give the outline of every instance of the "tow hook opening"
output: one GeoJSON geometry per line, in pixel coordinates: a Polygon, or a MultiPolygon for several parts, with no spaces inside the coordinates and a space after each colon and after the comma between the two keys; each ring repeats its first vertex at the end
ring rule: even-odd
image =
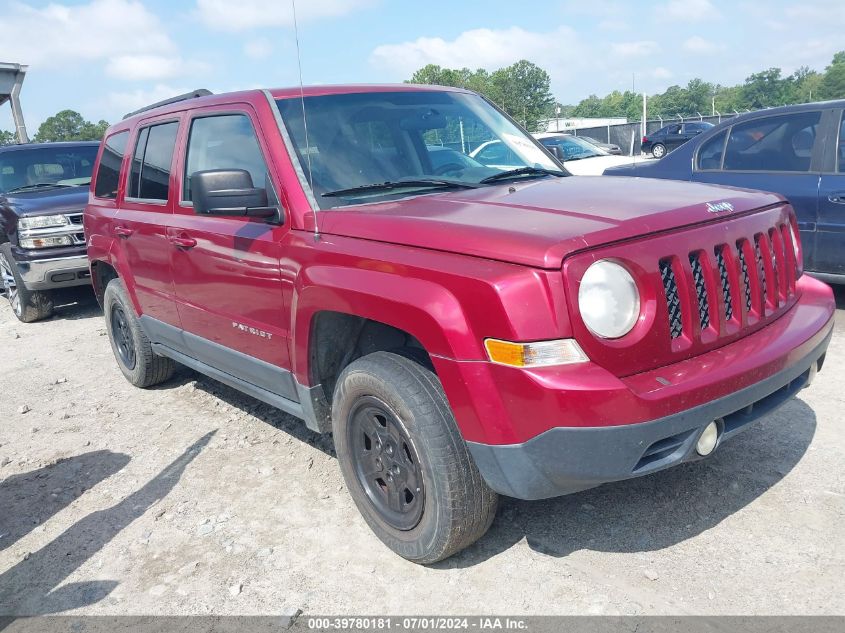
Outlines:
{"type": "Polygon", "coordinates": [[[720,419],[716,419],[708,424],[701,433],[696,444],[695,450],[699,456],[705,457],[709,455],[714,451],[718,444],[724,427],[724,422],[720,419]]]}

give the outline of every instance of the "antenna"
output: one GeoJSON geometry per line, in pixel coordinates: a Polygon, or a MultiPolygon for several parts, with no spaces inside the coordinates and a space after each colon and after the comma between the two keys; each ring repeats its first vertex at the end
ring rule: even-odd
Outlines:
{"type": "MultiPolygon", "coordinates": [[[[300,50],[296,9],[296,0],[291,0],[293,15],[298,68],[299,72],[300,94],[306,150],[309,184],[312,191],[314,191],[313,182],[313,175],[311,161],[311,150],[308,135],[308,131],[302,74],[302,70],[300,50]]],[[[314,236],[315,240],[319,240],[319,230],[317,221],[318,209],[315,205],[314,212],[314,236]]]]}

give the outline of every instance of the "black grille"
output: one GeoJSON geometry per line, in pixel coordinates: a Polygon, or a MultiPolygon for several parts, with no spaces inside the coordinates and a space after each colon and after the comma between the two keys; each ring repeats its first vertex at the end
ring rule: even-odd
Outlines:
{"type": "Polygon", "coordinates": [[[755,253],[758,269],[758,277],[760,281],[762,292],[762,301],[765,306],[767,298],[767,284],[764,265],[760,243],[761,236],[759,234],[754,236],[755,249],[755,253]]]}
{"type": "Polygon", "coordinates": [[[700,259],[698,253],[691,253],[689,256],[698,303],[698,311],[701,329],[704,330],[710,326],[709,304],[704,274],[700,259]]]}
{"type": "Polygon", "coordinates": [[[730,321],[733,317],[733,311],[730,282],[727,267],[724,255],[724,250],[727,246],[722,246],[716,249],[716,254],[720,277],[722,292],[725,308],[725,319],[730,321]]]}
{"type": "Polygon", "coordinates": [[[749,272],[743,249],[743,245],[738,243],[738,249],[742,280],[744,289],[746,313],[750,313],[752,306],[752,295],[750,283],[749,272]]]}
{"type": "Polygon", "coordinates": [[[670,262],[664,260],[659,263],[660,271],[666,299],[669,318],[670,335],[672,339],[678,338],[682,333],[683,328],[681,303],[676,278],[670,262]]]}

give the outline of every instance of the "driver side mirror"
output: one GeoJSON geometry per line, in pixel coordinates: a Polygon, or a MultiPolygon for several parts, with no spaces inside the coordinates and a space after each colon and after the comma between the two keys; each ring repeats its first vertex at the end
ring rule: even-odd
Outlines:
{"type": "Polygon", "coordinates": [[[250,172],[240,169],[194,171],[190,178],[191,194],[195,213],[202,215],[263,218],[269,220],[279,217],[279,208],[268,205],[267,189],[254,187],[250,172]]]}

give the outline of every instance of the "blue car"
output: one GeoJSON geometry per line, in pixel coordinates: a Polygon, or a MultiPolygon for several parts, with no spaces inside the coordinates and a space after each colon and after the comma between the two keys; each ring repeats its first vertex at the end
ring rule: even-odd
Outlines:
{"type": "Polygon", "coordinates": [[[604,175],[645,177],[703,182],[776,192],[786,197],[796,210],[803,247],[805,270],[828,282],[845,284],[845,119],[845,100],[787,106],[748,113],[724,122],[694,138],[660,160],[605,169],[604,175]]]}

